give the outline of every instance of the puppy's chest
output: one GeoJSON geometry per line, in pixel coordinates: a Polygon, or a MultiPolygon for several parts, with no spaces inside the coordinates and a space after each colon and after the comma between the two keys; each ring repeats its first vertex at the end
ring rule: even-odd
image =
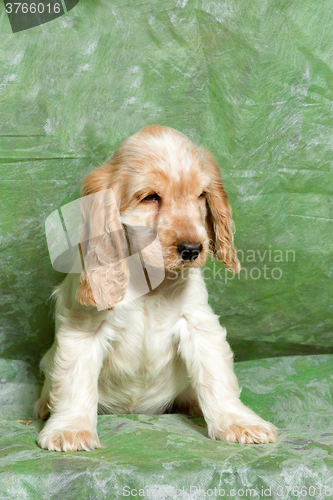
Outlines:
{"type": "Polygon", "coordinates": [[[136,308],[133,312],[129,307],[118,317],[113,318],[110,324],[114,340],[110,342],[108,361],[109,369],[115,378],[129,377],[137,379],[155,377],[169,366],[176,362],[178,342],[178,319],[176,314],[171,311],[166,312],[157,307],[145,307],[144,303],[141,308],[136,308]]]}

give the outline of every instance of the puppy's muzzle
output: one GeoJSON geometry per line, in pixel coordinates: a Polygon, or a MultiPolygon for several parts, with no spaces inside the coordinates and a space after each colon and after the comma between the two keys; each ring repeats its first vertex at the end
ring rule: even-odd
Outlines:
{"type": "Polygon", "coordinates": [[[200,244],[196,243],[191,243],[183,242],[177,246],[177,250],[181,257],[183,261],[187,261],[196,260],[201,252],[203,247],[201,243],[200,244]]]}

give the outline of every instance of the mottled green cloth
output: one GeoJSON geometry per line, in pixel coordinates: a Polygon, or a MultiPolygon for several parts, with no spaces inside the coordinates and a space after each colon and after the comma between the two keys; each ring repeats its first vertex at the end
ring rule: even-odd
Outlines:
{"type": "Polygon", "coordinates": [[[207,428],[203,418],[191,418],[178,414],[168,414],[159,416],[143,415],[103,415],[98,417],[98,433],[104,448],[89,452],[56,453],[39,449],[36,443],[36,437],[43,424],[41,420],[34,421],[32,417],[32,405],[39,389],[38,382],[31,368],[22,361],[1,360],[0,367],[2,376],[0,388],[0,499],[16,500],[23,499],[122,499],[127,492],[142,489],[146,498],[169,500],[176,498],[207,499],[215,488],[222,493],[215,498],[240,498],[256,494],[256,498],[304,498],[298,492],[308,492],[306,498],[333,499],[333,393],[332,389],[333,355],[271,358],[237,363],[236,370],[242,389],[242,401],[279,428],[278,444],[256,445],[240,445],[210,440],[207,436],[207,428]]]}
{"type": "Polygon", "coordinates": [[[263,346],[264,355],[289,354],[289,343],[295,355],[295,345],[322,346],[325,352],[333,352],[332,322],[332,233],[333,55],[331,47],[333,13],[331,1],[239,0],[176,0],[133,2],[114,0],[81,1],[69,13],[41,26],[13,34],[4,7],[0,4],[0,212],[1,246],[0,273],[2,278],[1,301],[1,352],[3,357],[22,359],[36,364],[52,339],[53,329],[48,300],[53,288],[64,276],[52,270],[44,232],[44,220],[55,210],[77,197],[83,177],[110,156],[123,139],[147,124],[158,123],[176,128],[213,152],[220,166],[232,207],[237,230],[235,238],[243,268],[239,276],[226,278],[224,267],[210,262],[205,274],[213,308],[221,316],[235,349],[246,340],[248,355],[256,357],[263,346]],[[262,341],[258,349],[251,343],[256,340],[262,341]]]}
{"type": "MultiPolygon", "coordinates": [[[[2,2],[0,8],[0,340],[1,440],[0,499],[122,499],[123,487],[221,487],[230,497],[232,488],[254,488],[263,499],[271,486],[273,498],[298,498],[285,487],[332,486],[332,398],[333,350],[332,261],[333,181],[332,177],[333,117],[333,9],[331,0],[215,0],[170,0],[160,1],[81,0],[71,11],[47,24],[13,34],[2,2]],[[281,429],[278,445],[244,446],[208,441],[204,422],[178,415],[150,416],[99,416],[99,435],[107,448],[89,453],[55,454],[40,450],[34,442],[42,423],[31,421],[31,404],[38,395],[38,362],[53,340],[50,293],[65,276],[52,269],[45,238],[44,221],[54,210],[77,198],[83,176],[106,160],[126,137],[151,122],[174,127],[216,155],[228,193],[237,230],[235,239],[243,269],[237,277],[225,273],[224,267],[209,261],[204,272],[212,307],[221,317],[238,362],[236,369],[243,387],[242,400],[281,429]]],[[[333,498],[324,491],[303,490],[309,498],[333,498]]],[[[201,492],[184,492],[183,498],[203,498],[201,492]]],[[[164,494],[153,498],[177,498],[175,490],[164,494]]]]}

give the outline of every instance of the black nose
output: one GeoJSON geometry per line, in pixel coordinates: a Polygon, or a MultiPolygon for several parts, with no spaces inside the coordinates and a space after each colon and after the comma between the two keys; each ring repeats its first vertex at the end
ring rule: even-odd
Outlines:
{"type": "Polygon", "coordinates": [[[202,250],[202,244],[192,243],[187,243],[185,242],[178,245],[177,248],[178,253],[180,254],[183,261],[195,260],[199,255],[202,250]]]}

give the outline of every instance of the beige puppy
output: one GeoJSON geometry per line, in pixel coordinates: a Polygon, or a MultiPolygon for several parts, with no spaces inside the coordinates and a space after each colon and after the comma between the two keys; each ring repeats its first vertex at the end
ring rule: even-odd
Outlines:
{"type": "Polygon", "coordinates": [[[36,415],[44,420],[51,415],[38,437],[38,444],[45,449],[61,451],[90,450],[101,446],[96,431],[97,413],[140,413],[159,414],[173,409],[192,415],[204,414],[210,438],[242,443],[267,443],[276,441],[276,429],[244,405],[239,398],[240,392],[233,368],[233,356],[226,339],[226,333],[208,304],[208,294],[199,269],[211,253],[233,272],[238,272],[240,267],[233,241],[231,212],[217,165],[209,152],[195,145],[181,133],[171,128],[149,125],[124,141],[108,161],[84,179],[81,196],[90,201],[82,208],[85,235],[80,246],[85,270],[80,274],[69,274],[56,291],[56,337],[53,345],[43,358],[41,364],[45,379],[42,394],[35,407],[36,415]],[[129,246],[128,230],[140,226],[155,232],[157,238],[137,235],[137,249],[147,279],[147,268],[157,271],[163,266],[164,279],[160,285],[132,300],[125,300],[131,271],[128,264],[129,246]]]}

